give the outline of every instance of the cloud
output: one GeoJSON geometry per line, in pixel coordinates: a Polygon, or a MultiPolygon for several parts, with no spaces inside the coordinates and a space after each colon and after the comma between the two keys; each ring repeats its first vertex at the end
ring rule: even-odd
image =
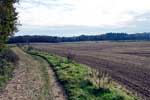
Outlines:
{"type": "Polygon", "coordinates": [[[53,25],[57,24],[57,22],[62,20],[64,18],[60,17],[61,15],[66,13],[67,12],[72,10],[73,9],[73,5],[65,3],[66,2],[59,2],[56,0],[47,0],[43,1],[39,0],[22,0],[19,5],[17,5],[18,10],[19,14],[19,19],[24,26],[24,24],[27,25],[39,25],[43,26],[44,25],[46,26],[53,25]]]}
{"type": "Polygon", "coordinates": [[[148,22],[150,18],[149,19],[150,8],[149,3],[150,5],[150,0],[21,0],[19,5],[17,5],[17,9],[19,12],[19,19],[22,25],[31,26],[51,26],[49,27],[58,26],[62,26],[60,27],[67,26],[75,26],[98,27],[101,29],[105,29],[114,30],[118,29],[118,30],[122,29],[126,30],[126,28],[128,28],[134,30],[138,27],[139,29],[137,30],[144,30],[140,28],[143,24],[147,27],[150,26],[148,22]]]}
{"type": "Polygon", "coordinates": [[[120,0],[46,0],[42,1],[36,0],[25,0],[21,2],[21,3],[19,11],[20,13],[20,21],[21,19],[23,24],[36,25],[44,25],[48,26],[59,25],[79,25],[98,26],[105,26],[110,25],[114,26],[120,24],[119,26],[123,26],[127,24],[131,21],[138,15],[150,11],[150,6],[147,4],[150,4],[150,1],[146,0],[120,0]]]}

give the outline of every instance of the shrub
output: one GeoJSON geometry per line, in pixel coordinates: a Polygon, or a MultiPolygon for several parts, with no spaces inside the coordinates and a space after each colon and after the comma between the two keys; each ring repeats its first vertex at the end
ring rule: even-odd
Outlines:
{"type": "Polygon", "coordinates": [[[11,78],[12,74],[13,73],[11,73],[13,69],[13,68],[10,63],[9,63],[5,60],[1,60],[0,63],[0,75],[3,76],[10,76],[11,78]]]}
{"type": "Polygon", "coordinates": [[[9,47],[4,49],[2,50],[4,51],[0,52],[0,90],[2,90],[6,82],[12,77],[12,73],[14,68],[12,64],[13,62],[13,64],[17,64],[17,63],[19,59],[19,58],[9,47]]]}
{"type": "Polygon", "coordinates": [[[17,63],[19,59],[17,55],[9,48],[6,48],[5,50],[4,48],[2,52],[0,52],[0,91],[3,89],[7,81],[10,80],[11,76],[12,78],[12,73],[14,68],[12,64],[12,63],[17,64],[17,63]]]}
{"type": "Polygon", "coordinates": [[[67,54],[67,58],[69,62],[73,62],[71,61],[75,58],[75,54],[73,54],[73,53],[69,51],[67,54]]]}
{"type": "Polygon", "coordinates": [[[7,48],[8,49],[4,49],[0,54],[0,59],[4,59],[9,62],[16,64],[17,64],[17,63],[19,59],[19,58],[11,49],[7,48]]]}
{"type": "Polygon", "coordinates": [[[33,47],[32,46],[28,46],[28,51],[33,50],[33,47]]]}

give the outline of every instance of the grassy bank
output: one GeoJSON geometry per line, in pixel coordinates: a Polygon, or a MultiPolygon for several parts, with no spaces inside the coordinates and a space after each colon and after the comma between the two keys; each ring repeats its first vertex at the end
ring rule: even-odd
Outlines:
{"type": "Polygon", "coordinates": [[[113,85],[113,82],[108,82],[108,76],[102,73],[102,75],[101,79],[99,79],[96,77],[93,78],[93,70],[89,69],[87,66],[80,64],[77,63],[73,61],[71,61],[66,58],[65,58],[52,54],[35,50],[31,50],[27,52],[34,55],[37,55],[45,59],[52,67],[56,74],[58,78],[58,79],[63,86],[65,90],[68,97],[68,100],[137,100],[137,98],[131,94],[128,93],[127,94],[125,90],[121,89],[118,88],[113,85]],[[96,85],[97,80],[101,80],[100,81],[100,85],[96,85]],[[106,78],[107,80],[107,82],[105,82],[106,78]],[[103,85],[106,84],[107,83],[107,85],[103,85]],[[96,81],[92,81],[95,80],[96,80],[96,81]],[[95,78],[97,79],[94,79],[95,78]]]}
{"type": "Polygon", "coordinates": [[[5,48],[1,53],[0,51],[0,91],[2,91],[2,90],[6,84],[6,82],[12,78],[12,75],[15,65],[19,59],[16,54],[12,51],[10,47],[5,48]]]}
{"type": "Polygon", "coordinates": [[[0,62],[0,92],[2,90],[8,80],[10,80],[12,76],[12,72],[14,68],[12,67],[14,66],[10,65],[12,64],[3,59],[1,59],[0,62]]]}

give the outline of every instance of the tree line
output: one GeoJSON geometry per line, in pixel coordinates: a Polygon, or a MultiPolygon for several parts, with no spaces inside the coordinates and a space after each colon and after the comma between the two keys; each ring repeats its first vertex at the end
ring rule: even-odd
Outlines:
{"type": "Polygon", "coordinates": [[[31,42],[29,43],[42,42],[52,43],[65,42],[71,42],[86,41],[103,41],[107,40],[110,41],[108,40],[113,41],[120,41],[124,40],[122,41],[126,40],[129,41],[127,40],[131,41],[129,40],[133,41],[131,40],[136,41],[141,41],[139,40],[149,41],[150,39],[150,33],[137,33],[133,34],[123,33],[105,33],[107,34],[97,35],[84,35],[73,37],[64,37],[48,36],[21,36],[11,37],[8,42],[9,43],[26,43],[31,42]]]}

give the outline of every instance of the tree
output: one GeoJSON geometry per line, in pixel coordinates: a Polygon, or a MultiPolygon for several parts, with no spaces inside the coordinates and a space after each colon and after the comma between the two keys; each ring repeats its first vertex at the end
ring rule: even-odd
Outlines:
{"type": "Polygon", "coordinates": [[[2,49],[3,47],[4,49],[5,43],[8,39],[8,38],[14,34],[14,32],[18,31],[17,30],[17,26],[16,28],[17,24],[17,18],[18,12],[17,14],[16,9],[13,4],[20,1],[16,0],[0,0],[0,52],[2,49]]]}

